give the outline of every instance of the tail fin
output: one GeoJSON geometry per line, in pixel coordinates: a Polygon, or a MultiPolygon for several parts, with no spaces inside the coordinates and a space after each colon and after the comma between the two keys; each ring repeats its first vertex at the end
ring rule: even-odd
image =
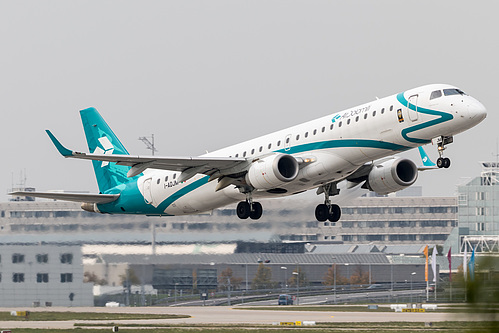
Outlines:
{"type": "MultiPolygon", "coordinates": [[[[130,155],[117,137],[99,113],[95,108],[89,108],[80,111],[83,126],[89,150],[89,152],[99,154],[113,154],[130,155]]],[[[127,173],[130,167],[117,165],[114,163],[98,161],[92,161],[100,193],[104,193],[111,188],[130,181],[130,178],[127,178],[127,173]]]]}

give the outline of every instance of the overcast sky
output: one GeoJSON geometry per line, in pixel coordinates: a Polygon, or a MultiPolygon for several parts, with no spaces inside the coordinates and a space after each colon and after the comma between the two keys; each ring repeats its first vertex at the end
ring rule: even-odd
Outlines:
{"type": "MultiPolygon", "coordinates": [[[[78,110],[91,106],[98,109],[131,153],[144,155],[151,154],[137,138],[154,134],[159,155],[197,155],[373,100],[429,83],[449,83],[459,87],[482,102],[488,109],[488,117],[482,124],[456,137],[446,152],[452,163],[451,169],[423,172],[416,185],[422,185],[424,195],[451,196],[463,178],[477,176],[480,171],[479,161],[496,159],[498,119],[494,101],[498,96],[499,26],[497,1],[225,1],[4,1],[0,1],[0,138],[2,154],[0,190],[1,201],[7,200],[6,192],[19,182],[21,172],[26,171],[27,184],[41,191],[58,189],[96,192],[97,188],[90,161],[64,160],[58,153],[44,132],[48,128],[70,149],[87,150],[78,110]]],[[[436,146],[427,146],[427,152],[436,161],[436,146]]],[[[403,154],[421,163],[416,151],[403,154]]]]}

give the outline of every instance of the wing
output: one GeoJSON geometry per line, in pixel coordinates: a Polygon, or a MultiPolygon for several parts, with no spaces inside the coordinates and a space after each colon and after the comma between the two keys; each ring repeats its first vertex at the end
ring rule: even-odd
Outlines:
{"type": "Polygon", "coordinates": [[[209,175],[214,178],[225,175],[241,173],[252,162],[244,158],[222,157],[168,157],[146,156],[146,157],[127,155],[109,154],[95,154],[73,151],[68,149],[61,144],[48,129],[47,133],[58,150],[64,157],[71,158],[102,161],[113,162],[119,165],[131,166],[131,168],[126,176],[131,177],[136,176],[148,168],[169,170],[182,172],[178,181],[181,182],[186,180],[198,173],[209,175]]]}
{"type": "Polygon", "coordinates": [[[96,203],[102,204],[107,203],[114,201],[118,199],[120,195],[118,194],[99,194],[77,193],[69,193],[47,192],[36,192],[20,191],[8,193],[10,194],[8,195],[19,196],[38,197],[43,198],[60,200],[69,201],[79,202],[96,203]]]}

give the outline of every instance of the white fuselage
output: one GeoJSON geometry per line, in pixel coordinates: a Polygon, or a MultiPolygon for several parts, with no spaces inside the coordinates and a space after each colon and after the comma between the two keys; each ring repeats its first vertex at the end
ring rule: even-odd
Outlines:
{"type": "MultiPolygon", "coordinates": [[[[403,93],[380,99],[336,113],[203,155],[210,157],[242,157],[250,159],[261,158],[277,152],[291,155],[298,159],[313,161],[303,164],[295,180],[282,185],[277,193],[264,190],[254,191],[252,195],[256,198],[274,197],[292,194],[315,188],[324,184],[343,180],[365,163],[395,154],[427,143],[440,136],[452,136],[472,127],[485,118],[485,107],[472,96],[458,94],[429,99],[433,91],[456,88],[448,85],[430,85],[408,90],[403,93]]],[[[137,181],[137,186],[147,204],[156,207],[168,200],[167,208],[156,214],[179,215],[207,211],[245,199],[246,195],[241,193],[235,186],[229,186],[216,192],[217,181],[207,181],[208,176],[199,173],[182,184],[177,182],[180,173],[160,170],[148,170],[137,181]]]]}

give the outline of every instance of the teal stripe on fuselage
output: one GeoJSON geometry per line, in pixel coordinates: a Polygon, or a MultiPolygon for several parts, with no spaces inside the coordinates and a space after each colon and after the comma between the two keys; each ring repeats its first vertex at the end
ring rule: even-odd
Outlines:
{"type": "Polygon", "coordinates": [[[412,147],[405,146],[389,142],[375,140],[359,139],[341,139],[339,140],[333,140],[316,142],[293,146],[288,149],[282,149],[275,151],[281,153],[292,154],[299,153],[316,150],[336,148],[372,148],[396,151],[401,151],[411,149],[412,147]]]}
{"type": "Polygon", "coordinates": [[[406,100],[403,93],[399,93],[397,96],[397,100],[404,106],[409,108],[419,113],[427,114],[432,115],[440,117],[439,118],[432,120],[413,126],[403,129],[401,132],[402,137],[409,142],[420,144],[426,144],[431,142],[431,140],[422,139],[414,138],[409,137],[408,134],[419,130],[427,128],[431,126],[437,125],[442,123],[453,119],[453,116],[450,114],[445,112],[427,109],[421,107],[417,107],[406,100]]]}

